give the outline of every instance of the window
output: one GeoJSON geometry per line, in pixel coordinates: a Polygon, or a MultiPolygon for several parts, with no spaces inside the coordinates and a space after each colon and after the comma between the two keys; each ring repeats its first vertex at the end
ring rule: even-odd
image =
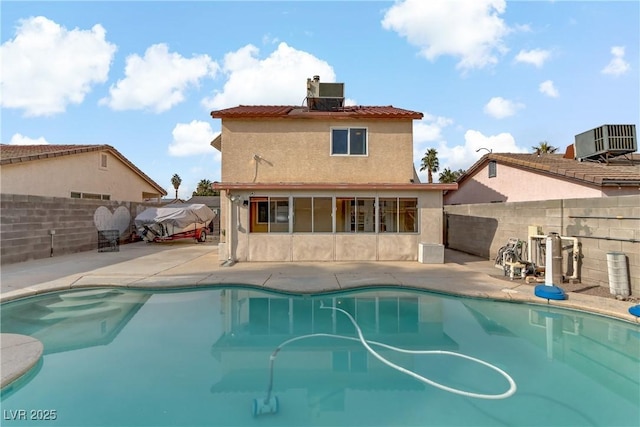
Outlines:
{"type": "Polygon", "coordinates": [[[408,232],[410,233],[417,232],[417,223],[416,219],[417,207],[417,199],[407,199],[399,198],[398,224],[399,228],[398,227],[399,232],[408,232]]]}
{"type": "Polygon", "coordinates": [[[85,193],[79,192],[71,192],[70,195],[71,198],[93,199],[98,200],[110,200],[110,195],[106,194],[85,193]]]}
{"type": "Polygon", "coordinates": [[[250,232],[256,233],[275,232],[289,232],[289,197],[272,198],[264,197],[252,197],[250,200],[250,232]]]}
{"type": "Polygon", "coordinates": [[[331,155],[367,155],[367,128],[337,128],[332,129],[331,142],[331,155]]]}
{"type": "Polygon", "coordinates": [[[417,232],[417,222],[416,218],[417,212],[417,198],[379,198],[379,233],[397,232],[404,233],[413,233],[417,232]]]}
{"type": "Polygon", "coordinates": [[[375,216],[375,198],[336,198],[336,232],[374,232],[375,216]]]}
{"type": "Polygon", "coordinates": [[[295,197],[293,200],[293,232],[332,232],[332,197],[295,197]]]}
{"type": "Polygon", "coordinates": [[[491,178],[496,177],[497,175],[497,166],[496,161],[490,161],[488,164],[488,177],[491,178]]]}
{"type": "Polygon", "coordinates": [[[302,233],[418,233],[417,206],[417,198],[405,198],[345,197],[305,197],[250,197],[250,233],[290,232],[302,233]],[[290,228],[290,204],[292,208],[291,224],[290,228]]]}

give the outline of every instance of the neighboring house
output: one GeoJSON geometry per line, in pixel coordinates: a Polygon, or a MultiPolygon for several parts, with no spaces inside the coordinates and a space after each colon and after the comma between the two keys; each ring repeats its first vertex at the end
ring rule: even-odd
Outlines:
{"type": "Polygon", "coordinates": [[[458,180],[459,190],[446,193],[444,197],[445,205],[503,202],[514,202],[618,196],[640,194],[640,154],[629,154],[601,161],[587,160],[580,161],[573,158],[571,145],[567,154],[536,154],[492,153],[486,154],[466,171],[458,180]]]}
{"type": "Polygon", "coordinates": [[[1,192],[5,194],[30,195],[52,197],[93,199],[142,202],[147,201],[159,201],[167,192],[114,148],[108,145],[10,145],[0,144],[0,162],[1,192]]]}
{"type": "Polygon", "coordinates": [[[221,183],[213,183],[214,190],[221,190],[221,233],[220,258],[229,261],[288,261],[419,260],[423,262],[443,262],[443,237],[442,191],[457,189],[457,184],[420,184],[413,163],[413,121],[423,118],[422,113],[389,106],[345,106],[342,83],[319,83],[319,78],[307,80],[307,106],[242,106],[211,112],[212,118],[222,120],[221,133],[211,144],[221,151],[221,183]]]}

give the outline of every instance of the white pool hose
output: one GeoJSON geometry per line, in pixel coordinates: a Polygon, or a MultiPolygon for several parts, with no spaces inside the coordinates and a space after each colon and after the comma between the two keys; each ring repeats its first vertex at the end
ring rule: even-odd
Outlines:
{"type": "Polygon", "coordinates": [[[396,370],[412,377],[424,383],[448,392],[472,398],[495,400],[504,399],[511,396],[516,392],[517,388],[515,381],[503,370],[489,363],[479,359],[459,353],[441,350],[410,350],[396,347],[382,343],[371,341],[365,339],[360,328],[353,317],[346,311],[342,309],[334,307],[325,307],[321,305],[320,309],[329,309],[341,312],[347,316],[356,329],[359,338],[323,333],[317,333],[295,337],[280,344],[274,351],[270,357],[270,378],[268,390],[264,402],[270,402],[273,383],[273,364],[278,353],[282,348],[291,343],[300,340],[313,337],[327,337],[358,341],[363,345],[368,352],[383,363],[396,370]],[[485,366],[497,372],[505,378],[509,384],[509,389],[503,393],[499,394],[487,394],[470,392],[449,387],[429,379],[403,367],[395,364],[388,360],[372,349],[370,345],[374,345],[398,352],[412,354],[435,354],[452,356],[466,359],[485,366]]]}

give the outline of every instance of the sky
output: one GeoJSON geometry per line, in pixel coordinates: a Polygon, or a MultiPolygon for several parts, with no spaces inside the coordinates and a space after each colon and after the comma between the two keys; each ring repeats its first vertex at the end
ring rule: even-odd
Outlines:
{"type": "MultiPolygon", "coordinates": [[[[175,197],[171,177],[177,173],[182,179],[178,197],[188,200],[200,180],[220,181],[220,153],[209,144],[221,131],[220,119],[211,119],[210,111],[242,105],[305,105],[306,79],[319,74],[321,82],[343,82],[347,105],[392,106],[424,113],[424,118],[414,122],[414,161],[417,172],[427,149],[437,149],[440,171],[466,169],[488,152],[529,152],[543,140],[563,152],[577,134],[607,124],[638,124],[640,113],[640,1],[401,0],[397,1],[46,1],[0,1],[1,144],[109,144],[175,197]]],[[[418,172],[422,182],[427,182],[426,172],[418,172]]]]}

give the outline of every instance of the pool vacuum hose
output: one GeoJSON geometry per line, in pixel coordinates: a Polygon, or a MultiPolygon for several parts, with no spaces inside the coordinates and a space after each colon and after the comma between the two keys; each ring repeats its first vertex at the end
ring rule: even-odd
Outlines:
{"type": "Polygon", "coordinates": [[[270,356],[269,365],[269,380],[267,392],[264,398],[257,398],[253,400],[252,413],[254,417],[265,414],[276,414],[279,410],[279,402],[277,396],[272,395],[275,359],[282,348],[291,343],[300,340],[315,337],[328,337],[355,341],[359,341],[369,353],[383,363],[400,372],[410,376],[424,383],[448,392],[472,398],[495,400],[507,398],[515,394],[517,387],[515,381],[503,370],[489,363],[476,358],[459,353],[442,350],[410,350],[396,347],[374,341],[369,341],[365,339],[360,328],[353,317],[345,310],[335,307],[326,307],[321,303],[320,309],[328,309],[340,312],[347,316],[356,329],[359,338],[323,333],[317,333],[295,337],[281,343],[270,356]],[[397,365],[383,357],[373,349],[371,345],[385,348],[393,351],[410,354],[435,354],[446,355],[466,359],[485,366],[497,372],[505,378],[509,384],[509,388],[506,392],[499,394],[486,394],[470,392],[449,387],[431,380],[401,366],[397,365]]]}

